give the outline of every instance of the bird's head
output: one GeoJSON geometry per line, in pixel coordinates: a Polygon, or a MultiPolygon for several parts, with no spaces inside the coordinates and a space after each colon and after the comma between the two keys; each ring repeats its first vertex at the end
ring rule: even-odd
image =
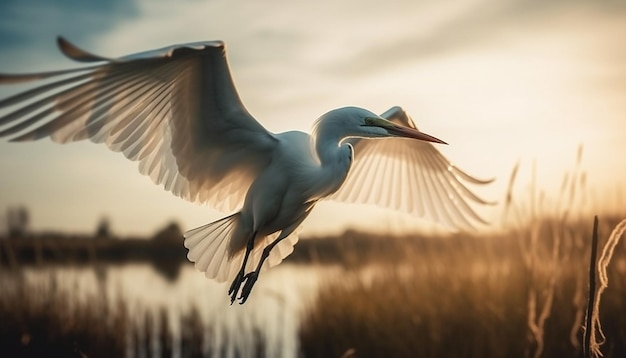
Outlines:
{"type": "Polygon", "coordinates": [[[319,124],[331,127],[335,133],[341,133],[346,137],[369,138],[402,137],[437,143],[446,144],[444,141],[422,132],[414,128],[395,123],[379,116],[372,112],[362,108],[354,107],[344,107],[329,112],[320,118],[319,124]]]}

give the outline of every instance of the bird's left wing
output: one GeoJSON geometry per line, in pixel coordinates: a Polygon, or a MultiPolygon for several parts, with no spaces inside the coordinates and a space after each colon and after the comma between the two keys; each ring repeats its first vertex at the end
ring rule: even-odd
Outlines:
{"type": "Polygon", "coordinates": [[[168,47],[115,59],[111,59],[88,53],[59,37],[58,43],[62,52],[71,59],[82,62],[101,62],[93,66],[61,71],[34,74],[12,75],[0,75],[0,84],[7,84],[34,81],[47,81],[38,86],[0,101],[0,137],[10,137],[12,141],[33,140],[46,137],[61,143],[86,139],[99,143],[104,143],[112,150],[121,152],[128,158],[139,163],[140,172],[150,176],[152,180],[179,196],[191,201],[206,202],[220,210],[233,210],[241,205],[252,180],[269,161],[277,139],[255,120],[241,103],[231,78],[226,58],[224,44],[219,41],[193,43],[168,47]]]}
{"type": "MultiPolygon", "coordinates": [[[[487,184],[493,180],[481,180],[473,177],[456,167],[439,152],[431,143],[402,138],[369,139],[349,139],[354,148],[354,160],[345,182],[340,189],[328,198],[337,201],[375,205],[408,213],[426,217],[454,228],[471,228],[476,223],[486,223],[472,208],[471,204],[489,204],[485,200],[481,199],[468,188],[467,184],[487,184]]],[[[416,128],[415,124],[401,107],[393,107],[380,116],[404,126],[416,128]]]]}

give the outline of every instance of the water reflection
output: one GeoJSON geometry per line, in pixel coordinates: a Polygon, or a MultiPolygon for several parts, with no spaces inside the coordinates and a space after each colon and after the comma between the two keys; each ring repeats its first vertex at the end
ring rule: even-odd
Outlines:
{"type": "MultiPolygon", "coordinates": [[[[245,305],[231,305],[227,294],[228,284],[215,282],[207,279],[190,265],[180,265],[176,278],[151,263],[112,265],[101,264],[91,268],[54,267],[26,268],[23,273],[25,282],[42,287],[55,284],[73,293],[78,301],[101,295],[112,305],[121,299],[125,303],[132,320],[142,326],[148,315],[155,326],[147,329],[158,329],[158,318],[161,311],[171,318],[167,322],[173,335],[173,357],[181,356],[181,336],[189,323],[179,317],[196,317],[206,328],[203,351],[219,352],[219,356],[234,357],[256,356],[260,349],[267,357],[293,357],[298,355],[298,331],[300,312],[311,300],[321,280],[334,269],[329,267],[324,268],[290,264],[283,264],[264,273],[263,280],[258,281],[258,287],[245,305]]],[[[132,341],[140,338],[126,337],[129,342],[128,356],[154,356],[159,350],[159,342],[154,342],[146,348],[135,350],[132,341]],[[145,349],[153,350],[150,355],[145,349]]],[[[146,336],[147,332],[140,332],[139,336],[146,336]]]]}

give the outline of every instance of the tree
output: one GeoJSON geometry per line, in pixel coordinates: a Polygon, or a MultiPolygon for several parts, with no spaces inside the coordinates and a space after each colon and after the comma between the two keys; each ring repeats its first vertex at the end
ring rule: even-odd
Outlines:
{"type": "Polygon", "coordinates": [[[30,219],[30,215],[28,211],[25,207],[16,207],[7,209],[6,220],[7,222],[8,236],[12,238],[24,237],[28,232],[29,225],[30,219]]]}
{"type": "Polygon", "coordinates": [[[96,239],[109,239],[113,237],[111,230],[111,226],[110,221],[107,217],[102,217],[99,222],[98,224],[94,235],[96,239]]]}
{"type": "Polygon", "coordinates": [[[179,225],[175,222],[170,222],[167,226],[160,230],[156,232],[152,239],[156,241],[168,241],[172,240],[181,242],[183,235],[179,225]]]}

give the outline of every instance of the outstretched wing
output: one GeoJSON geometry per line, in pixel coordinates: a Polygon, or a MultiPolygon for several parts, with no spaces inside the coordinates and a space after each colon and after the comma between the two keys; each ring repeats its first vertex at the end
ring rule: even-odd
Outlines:
{"type": "MultiPolygon", "coordinates": [[[[386,138],[373,140],[361,139],[350,139],[354,149],[354,162],[342,187],[328,199],[356,203],[371,204],[431,218],[436,221],[455,228],[472,228],[474,223],[486,223],[474,210],[470,204],[489,204],[472,192],[466,184],[486,184],[492,181],[476,179],[453,165],[429,142],[399,138],[386,138]]],[[[415,124],[401,107],[393,107],[380,116],[405,126],[416,128],[415,124]]]]}
{"type": "Polygon", "coordinates": [[[115,59],[110,59],[88,53],[59,37],[59,48],[69,58],[83,62],[102,62],[94,66],[61,71],[34,74],[0,75],[0,85],[30,81],[46,81],[38,86],[0,101],[0,137],[10,137],[12,141],[34,140],[46,137],[61,143],[88,139],[97,143],[104,143],[112,150],[121,152],[128,158],[139,163],[139,171],[175,194],[192,202],[206,202],[220,210],[233,210],[242,205],[247,190],[256,174],[268,164],[277,139],[248,113],[239,98],[231,78],[226,58],[224,44],[219,41],[194,43],[174,46],[115,59]]]}

